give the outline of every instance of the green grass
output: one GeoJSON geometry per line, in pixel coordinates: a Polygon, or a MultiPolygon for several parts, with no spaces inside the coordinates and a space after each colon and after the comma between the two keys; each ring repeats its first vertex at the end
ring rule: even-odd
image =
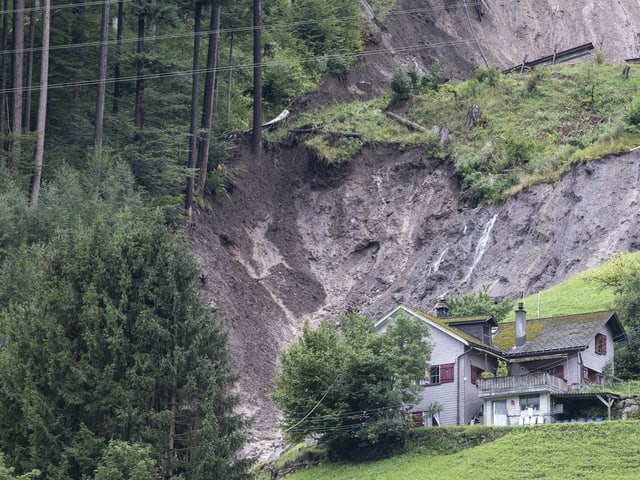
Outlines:
{"type": "Polygon", "coordinates": [[[529,318],[541,318],[591,312],[613,309],[614,294],[612,288],[603,288],[578,276],[576,276],[541,292],[524,298],[525,309],[529,318]]]}
{"type": "MultiPolygon", "coordinates": [[[[436,135],[422,132],[412,132],[384,115],[385,100],[380,98],[364,102],[359,101],[346,104],[336,104],[326,109],[301,114],[290,128],[310,127],[317,129],[317,133],[300,136],[319,159],[330,165],[339,165],[350,160],[366,146],[372,147],[378,144],[394,145],[400,150],[410,147],[421,146],[433,157],[444,157],[444,151],[436,135]],[[363,138],[350,137],[345,134],[361,134],[363,138]]],[[[271,133],[265,134],[265,139],[271,143],[286,142],[291,135],[283,128],[271,133]]]]}
{"type": "Polygon", "coordinates": [[[331,464],[312,467],[289,476],[288,480],[454,480],[477,478],[484,480],[542,479],[563,480],[620,480],[640,478],[640,424],[636,421],[614,421],[601,423],[548,425],[516,428],[510,433],[497,440],[449,455],[434,454],[425,448],[419,448],[410,453],[379,461],[354,465],[339,465],[331,464]]]}
{"type": "Polygon", "coordinates": [[[634,252],[623,254],[615,254],[606,262],[538,293],[527,296],[523,299],[529,318],[541,318],[615,309],[613,286],[604,286],[602,280],[610,285],[615,283],[615,278],[628,272],[630,268],[637,267],[640,263],[640,252],[634,252]]]}
{"type": "MultiPolygon", "coordinates": [[[[476,78],[462,83],[451,82],[434,90],[418,83],[412,98],[403,105],[393,106],[404,117],[430,131],[444,125],[450,130],[448,146],[439,146],[437,134],[411,131],[383,114],[389,108],[391,95],[366,102],[357,101],[303,114],[290,127],[310,125],[318,128],[319,134],[309,135],[303,139],[316,156],[327,163],[337,165],[349,161],[365,146],[372,147],[383,142],[400,147],[423,146],[429,155],[446,156],[452,161],[462,185],[462,197],[470,203],[499,204],[508,196],[537,183],[557,181],[574,163],[601,158],[609,154],[624,152],[640,144],[640,125],[634,123],[640,115],[640,94],[640,71],[633,70],[627,81],[620,76],[622,66],[596,62],[570,66],[543,67],[529,73],[504,75],[486,69],[477,71],[476,78]],[[472,129],[465,125],[470,105],[478,105],[482,111],[478,128],[472,129]],[[345,138],[342,133],[362,132],[362,138],[345,138]]],[[[282,142],[288,133],[282,130],[268,137],[271,142],[282,142]]]]}

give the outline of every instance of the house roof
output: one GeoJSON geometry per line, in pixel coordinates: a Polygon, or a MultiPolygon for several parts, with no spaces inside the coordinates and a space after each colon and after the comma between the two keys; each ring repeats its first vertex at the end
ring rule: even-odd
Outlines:
{"type": "Polygon", "coordinates": [[[476,323],[481,324],[485,323],[490,326],[498,326],[498,323],[493,316],[489,315],[484,315],[482,316],[456,317],[454,317],[443,319],[449,326],[462,325],[466,325],[476,323]]]}
{"type": "Polygon", "coordinates": [[[386,324],[388,320],[401,310],[419,318],[441,331],[456,339],[465,345],[490,352],[497,355],[502,356],[503,354],[500,350],[484,343],[477,338],[453,326],[457,324],[482,323],[486,322],[490,327],[496,324],[495,320],[492,316],[456,317],[441,319],[413,307],[407,305],[401,304],[380,320],[376,325],[376,329],[386,324]]]}
{"type": "Polygon", "coordinates": [[[404,311],[419,318],[468,346],[487,351],[504,358],[515,358],[561,352],[566,352],[586,349],[598,331],[607,325],[611,328],[613,341],[621,341],[626,339],[626,334],[614,311],[605,311],[537,319],[527,319],[526,328],[527,334],[526,343],[520,347],[515,347],[515,321],[498,323],[492,316],[458,317],[442,319],[410,306],[401,304],[375,324],[377,329],[384,325],[399,311],[404,311]],[[490,326],[497,326],[499,331],[493,336],[493,345],[487,345],[477,338],[459,329],[455,325],[468,325],[472,323],[485,323],[490,326]]]}
{"type": "Polygon", "coordinates": [[[527,319],[526,326],[526,342],[523,346],[515,347],[515,322],[504,322],[499,324],[498,330],[493,339],[494,346],[501,349],[510,357],[529,355],[535,353],[583,350],[587,347],[598,331],[604,326],[608,324],[613,331],[613,341],[620,341],[627,338],[614,310],[539,319],[527,319]]]}

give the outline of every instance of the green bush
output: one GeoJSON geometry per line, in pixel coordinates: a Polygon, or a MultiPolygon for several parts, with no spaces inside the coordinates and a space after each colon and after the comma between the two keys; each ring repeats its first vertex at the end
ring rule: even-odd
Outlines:
{"type": "Polygon", "coordinates": [[[393,101],[406,101],[414,94],[415,82],[414,80],[415,76],[411,75],[411,72],[406,70],[402,70],[395,73],[391,82],[391,87],[393,94],[393,101]]]}
{"type": "Polygon", "coordinates": [[[483,83],[487,84],[491,86],[495,86],[499,81],[501,74],[501,72],[494,67],[490,67],[488,68],[477,68],[474,73],[474,79],[479,83],[483,83]]]}
{"type": "Polygon", "coordinates": [[[624,119],[627,125],[633,130],[637,130],[640,126],[640,99],[635,99],[629,108],[625,115],[624,119]]]}

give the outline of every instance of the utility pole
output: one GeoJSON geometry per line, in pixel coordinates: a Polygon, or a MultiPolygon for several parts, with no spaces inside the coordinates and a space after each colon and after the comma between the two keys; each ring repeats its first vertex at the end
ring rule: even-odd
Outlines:
{"type": "Polygon", "coordinates": [[[261,33],[262,26],[261,11],[261,0],[254,0],[253,5],[253,60],[254,64],[253,69],[253,75],[254,79],[253,86],[253,120],[252,143],[252,150],[257,160],[259,160],[261,153],[262,131],[262,108],[261,104],[262,100],[261,64],[262,58],[261,33]]]}

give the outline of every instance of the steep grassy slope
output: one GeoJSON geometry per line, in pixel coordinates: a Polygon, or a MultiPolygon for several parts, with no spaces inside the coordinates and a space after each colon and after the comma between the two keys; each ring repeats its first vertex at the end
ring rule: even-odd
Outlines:
{"type": "Polygon", "coordinates": [[[484,480],[525,480],[540,479],[567,480],[636,480],[640,475],[640,424],[635,421],[613,421],[604,423],[547,425],[528,428],[516,428],[509,434],[495,441],[450,455],[433,454],[426,449],[380,461],[357,465],[328,465],[310,468],[287,477],[290,480],[457,480],[463,478],[480,478],[484,480]]]}
{"type": "MultiPolygon", "coordinates": [[[[462,83],[451,81],[444,85],[434,84],[434,72],[423,75],[409,70],[393,95],[372,100],[340,104],[302,114],[292,126],[294,130],[310,132],[304,135],[296,134],[296,139],[303,139],[319,158],[332,165],[349,161],[364,147],[382,143],[395,145],[402,150],[414,145],[424,148],[427,155],[450,158],[462,185],[461,196],[470,203],[501,204],[505,198],[533,184],[556,181],[575,163],[626,151],[640,144],[640,70],[632,68],[628,77],[621,76],[624,65],[606,64],[601,54],[596,61],[572,66],[545,67],[523,74],[502,75],[496,69],[477,69],[473,79],[462,83]],[[394,110],[413,122],[407,126],[388,116],[394,110]],[[439,131],[449,131],[447,141],[441,146],[439,131]],[[478,114],[472,126],[469,117],[472,107],[478,114]],[[400,87],[410,101],[398,101],[400,87]]],[[[282,129],[270,137],[273,143],[282,142],[288,131],[282,129]]]]}

